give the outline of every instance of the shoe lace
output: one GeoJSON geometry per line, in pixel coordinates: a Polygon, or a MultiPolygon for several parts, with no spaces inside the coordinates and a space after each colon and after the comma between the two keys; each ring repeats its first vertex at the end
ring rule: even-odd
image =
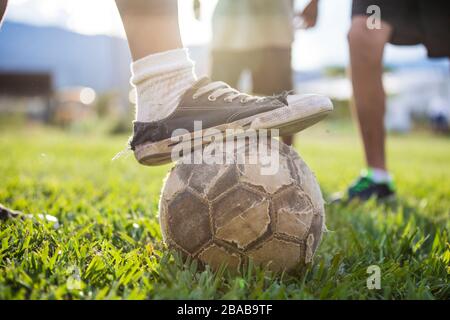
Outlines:
{"type": "Polygon", "coordinates": [[[262,97],[254,96],[247,94],[241,92],[231,87],[224,82],[220,81],[216,81],[208,84],[200,88],[194,93],[193,98],[196,99],[199,97],[209,93],[208,99],[211,101],[215,101],[218,98],[224,96],[224,100],[227,102],[231,102],[239,97],[241,103],[254,102],[261,102],[265,101],[268,97],[262,97]]]}
{"type": "Polygon", "coordinates": [[[355,192],[357,193],[362,192],[368,188],[373,184],[373,182],[370,178],[366,177],[360,177],[351,185],[350,190],[350,191],[355,192]]]}

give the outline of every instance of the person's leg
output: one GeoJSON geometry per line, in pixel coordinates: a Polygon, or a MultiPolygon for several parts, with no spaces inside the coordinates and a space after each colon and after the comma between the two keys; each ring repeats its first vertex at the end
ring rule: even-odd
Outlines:
{"type": "Polygon", "coordinates": [[[368,167],[377,169],[386,170],[384,117],[385,113],[385,94],[382,81],[383,65],[382,61],[384,48],[391,36],[392,29],[389,24],[382,22],[382,29],[368,29],[366,23],[368,17],[362,16],[353,16],[351,27],[348,36],[350,53],[351,77],[353,89],[355,112],[357,117],[364,146],[366,159],[368,167]]]}
{"type": "Polygon", "coordinates": [[[194,63],[189,57],[187,50],[183,48],[179,29],[177,0],[115,0],[124,26],[133,60],[132,69],[133,74],[131,81],[135,87],[137,96],[136,120],[140,122],[149,122],[165,118],[176,108],[184,92],[191,87],[196,80],[194,73],[194,63]]]}
{"type": "MultiPolygon", "coordinates": [[[[291,61],[292,57],[291,48],[266,48],[253,51],[255,52],[251,55],[253,64],[251,69],[253,81],[253,93],[261,95],[274,95],[293,90],[292,68],[291,61]]],[[[285,135],[281,137],[284,143],[290,146],[294,143],[294,136],[290,135],[285,135]]]]}
{"type": "Polygon", "coordinates": [[[132,56],[134,61],[141,59],[151,54],[162,52],[170,50],[183,48],[179,29],[178,18],[178,9],[176,0],[115,0],[124,26],[132,56]]]}
{"type": "Polygon", "coordinates": [[[6,0],[0,0],[0,26],[1,26],[4,16],[4,15],[6,11],[8,1],[6,0]]]}
{"type": "Polygon", "coordinates": [[[213,50],[211,53],[211,77],[213,81],[223,81],[227,83],[232,87],[236,88],[238,84],[240,76],[245,67],[242,60],[245,60],[246,54],[232,51],[218,50],[213,50]]]}
{"type": "MultiPolygon", "coordinates": [[[[191,133],[196,130],[196,124],[201,123],[203,128],[219,128],[223,131],[229,127],[252,126],[258,129],[270,129],[274,127],[283,132],[290,133],[300,131],[313,124],[309,119],[314,116],[314,122],[318,122],[332,110],[331,101],[325,97],[305,98],[292,104],[286,100],[269,97],[265,99],[248,95],[231,88],[224,82],[212,82],[208,79],[195,80],[194,65],[182,45],[178,24],[178,15],[177,0],[116,0],[117,6],[121,15],[133,57],[131,82],[135,86],[137,95],[137,109],[133,136],[129,144],[139,162],[148,165],[155,165],[170,162],[173,149],[178,145],[173,142],[172,134],[181,135],[180,131],[191,133]]],[[[186,135],[192,140],[196,136],[186,135]]]]}
{"type": "MultiPolygon", "coordinates": [[[[367,169],[362,171],[360,176],[350,186],[345,194],[339,193],[332,195],[331,202],[350,201],[355,199],[365,201],[373,197],[379,200],[389,199],[395,195],[395,189],[391,178],[386,169],[384,116],[385,112],[385,94],[382,81],[383,67],[382,63],[384,47],[391,37],[392,27],[383,21],[381,29],[367,29],[367,17],[360,13],[353,15],[352,22],[348,37],[350,52],[350,62],[354,99],[354,113],[358,121],[365,152],[367,164],[367,169]]],[[[353,2],[353,10],[363,8],[366,0],[353,2]]]]}

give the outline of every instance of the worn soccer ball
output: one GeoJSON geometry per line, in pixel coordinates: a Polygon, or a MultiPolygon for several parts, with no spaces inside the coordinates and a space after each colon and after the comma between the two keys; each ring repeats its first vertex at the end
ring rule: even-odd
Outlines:
{"type": "Polygon", "coordinates": [[[288,271],[301,268],[312,261],[313,256],[320,242],[325,223],[324,204],[319,186],[314,175],[305,163],[292,148],[279,142],[279,164],[277,173],[273,175],[265,175],[261,173],[261,164],[226,164],[177,164],[167,176],[161,195],[159,207],[159,216],[163,237],[168,246],[181,252],[185,256],[195,258],[215,269],[223,265],[235,270],[252,260],[254,264],[263,266],[273,271],[288,271]]]}

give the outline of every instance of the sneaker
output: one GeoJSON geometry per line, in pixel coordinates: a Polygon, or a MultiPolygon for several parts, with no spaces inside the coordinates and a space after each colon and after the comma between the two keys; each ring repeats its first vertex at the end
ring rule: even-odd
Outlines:
{"type": "Polygon", "coordinates": [[[186,91],[177,107],[169,117],[158,121],[146,123],[142,122],[134,122],[134,134],[130,142],[130,147],[133,151],[138,162],[144,165],[159,165],[171,162],[171,151],[177,144],[191,141],[204,144],[208,142],[197,142],[193,140],[203,136],[203,130],[211,128],[217,129],[223,132],[228,129],[256,129],[279,129],[279,135],[289,135],[300,131],[320,121],[333,110],[332,102],[326,97],[315,95],[289,95],[285,93],[278,96],[264,97],[251,96],[240,92],[223,82],[212,82],[207,78],[202,78],[186,91]],[[171,138],[176,129],[185,129],[189,134],[181,134],[177,142],[171,138]],[[195,131],[194,121],[200,121],[203,129],[195,131]]]}
{"type": "Polygon", "coordinates": [[[7,220],[12,218],[16,218],[20,216],[21,214],[20,212],[13,210],[7,208],[0,204],[0,220],[7,220]]]}
{"type": "Polygon", "coordinates": [[[370,172],[366,172],[361,175],[348,189],[346,193],[342,194],[342,193],[335,194],[331,199],[330,203],[345,202],[350,202],[354,200],[361,201],[363,202],[375,197],[376,200],[383,201],[391,199],[395,197],[395,187],[393,181],[381,183],[377,183],[371,178],[370,172]]]}

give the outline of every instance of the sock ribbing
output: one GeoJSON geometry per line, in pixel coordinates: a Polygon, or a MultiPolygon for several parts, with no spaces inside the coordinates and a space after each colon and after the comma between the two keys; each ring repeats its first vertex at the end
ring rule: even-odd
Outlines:
{"type": "Polygon", "coordinates": [[[366,175],[368,176],[376,183],[387,183],[392,181],[392,178],[388,171],[376,168],[369,167],[369,168],[362,172],[366,175]]]}
{"type": "Polygon", "coordinates": [[[194,73],[194,63],[189,57],[187,49],[178,49],[150,55],[131,64],[132,74],[131,82],[136,90],[136,99],[137,103],[136,110],[136,120],[142,122],[149,122],[159,120],[168,116],[175,109],[184,93],[196,80],[194,73]]]}

